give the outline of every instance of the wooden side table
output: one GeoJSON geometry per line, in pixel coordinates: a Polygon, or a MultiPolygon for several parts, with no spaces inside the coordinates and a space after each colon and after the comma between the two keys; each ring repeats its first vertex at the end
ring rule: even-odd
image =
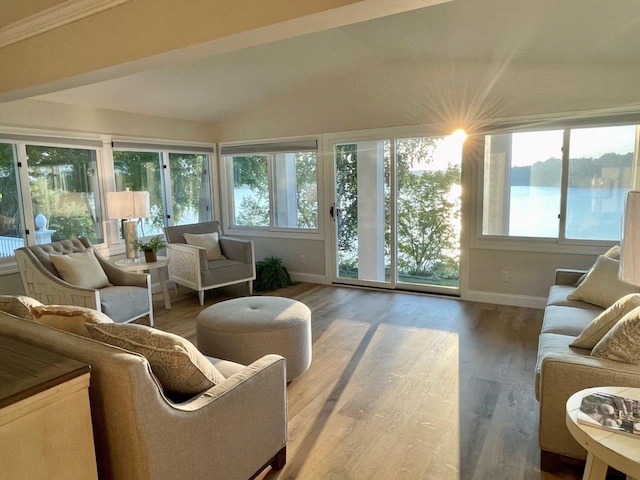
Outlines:
{"type": "Polygon", "coordinates": [[[0,477],[15,480],[98,480],[88,391],[90,375],[88,366],[76,361],[0,335],[0,477]]]}
{"type": "Polygon", "coordinates": [[[605,480],[609,465],[628,475],[627,479],[635,478],[640,480],[640,438],[634,438],[623,434],[581,424],[577,420],[577,415],[583,397],[590,393],[597,392],[603,392],[633,399],[640,399],[640,389],[627,387],[597,387],[579,391],[570,397],[566,405],[566,423],[570,432],[577,442],[586,449],[588,453],[583,480],[605,480]]]}
{"type": "Polygon", "coordinates": [[[136,272],[149,272],[153,270],[157,270],[161,286],[165,307],[167,309],[171,309],[171,305],[170,298],[167,287],[167,268],[169,264],[169,258],[165,256],[158,256],[156,262],[146,262],[143,257],[134,262],[128,262],[124,260],[115,261],[115,265],[125,270],[136,272]]]}

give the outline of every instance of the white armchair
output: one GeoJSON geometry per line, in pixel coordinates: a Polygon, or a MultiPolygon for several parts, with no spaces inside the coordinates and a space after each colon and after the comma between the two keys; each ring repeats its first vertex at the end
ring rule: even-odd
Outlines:
{"type": "Polygon", "coordinates": [[[24,247],[15,250],[16,259],[26,295],[34,298],[45,304],[72,305],[87,307],[103,312],[116,322],[125,323],[147,315],[153,327],[153,316],[150,278],[148,274],[136,273],[125,271],[104,259],[87,238],[76,238],[47,244],[24,247]],[[111,285],[98,289],[78,287],[63,280],[50,259],[51,254],[61,255],[86,251],[92,250],[105,273],[111,285]]]}
{"type": "Polygon", "coordinates": [[[252,292],[252,284],[256,276],[253,242],[245,240],[221,236],[223,235],[218,221],[169,227],[165,227],[165,232],[167,243],[167,254],[170,260],[169,265],[169,279],[176,283],[198,291],[200,304],[204,304],[204,291],[238,283],[247,282],[250,296],[252,292]],[[199,235],[211,233],[218,233],[220,246],[222,253],[226,258],[217,260],[207,260],[207,253],[205,248],[186,244],[184,233],[199,235]]]}

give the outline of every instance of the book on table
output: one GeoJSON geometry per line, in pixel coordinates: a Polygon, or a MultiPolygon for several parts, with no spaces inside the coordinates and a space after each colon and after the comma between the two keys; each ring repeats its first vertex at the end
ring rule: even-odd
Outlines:
{"type": "Polygon", "coordinates": [[[640,439],[640,401],[602,392],[594,392],[583,397],[577,419],[579,423],[603,429],[630,435],[640,439]]]}

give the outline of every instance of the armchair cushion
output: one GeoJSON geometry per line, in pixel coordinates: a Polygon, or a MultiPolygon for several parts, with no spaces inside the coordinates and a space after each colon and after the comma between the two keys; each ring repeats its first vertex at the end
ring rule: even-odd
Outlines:
{"type": "Polygon", "coordinates": [[[219,236],[217,232],[212,232],[214,233],[198,234],[183,233],[183,235],[185,240],[188,245],[198,246],[206,249],[208,261],[212,261],[226,258],[222,253],[219,241],[219,236]]]}
{"type": "Polygon", "coordinates": [[[192,343],[182,337],[142,325],[128,324],[123,325],[115,324],[86,324],[90,338],[140,354],[146,357],[150,364],[152,371],[162,386],[167,395],[190,396],[196,395],[224,381],[224,377],[204,355],[200,353],[192,343]]]}
{"type": "Polygon", "coordinates": [[[252,271],[253,265],[226,259],[221,259],[219,260],[211,261],[207,262],[206,269],[203,273],[203,282],[207,285],[218,283],[224,283],[231,282],[235,279],[240,278],[247,278],[251,277],[253,270],[252,271]]]}
{"type": "Polygon", "coordinates": [[[92,250],[85,250],[87,251],[60,255],[55,254],[50,255],[50,259],[62,279],[71,284],[79,287],[97,289],[105,287],[110,284],[107,276],[92,250]]]}
{"type": "Polygon", "coordinates": [[[33,321],[37,323],[78,335],[89,337],[84,324],[113,323],[113,320],[103,313],[96,310],[84,307],[65,305],[35,305],[30,307],[30,311],[33,317],[33,321]]]}
{"type": "Polygon", "coordinates": [[[149,294],[147,289],[142,288],[135,286],[109,286],[99,290],[100,294],[100,309],[116,323],[121,323],[143,315],[147,313],[149,309],[149,294]]]}

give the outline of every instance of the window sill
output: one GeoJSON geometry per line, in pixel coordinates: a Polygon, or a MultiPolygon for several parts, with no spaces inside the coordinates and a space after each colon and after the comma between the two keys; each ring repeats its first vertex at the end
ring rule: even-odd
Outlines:
{"type": "Polygon", "coordinates": [[[272,229],[268,227],[253,227],[255,228],[235,227],[225,227],[223,230],[225,235],[232,237],[236,236],[245,237],[257,237],[280,238],[300,239],[311,240],[324,240],[324,234],[319,230],[305,230],[283,229],[272,229]]]}

